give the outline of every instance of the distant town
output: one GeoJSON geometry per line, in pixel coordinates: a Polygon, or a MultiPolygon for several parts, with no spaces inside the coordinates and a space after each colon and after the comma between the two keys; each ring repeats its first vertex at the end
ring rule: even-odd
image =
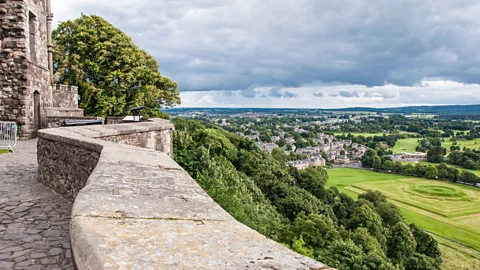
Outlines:
{"type": "MultiPolygon", "coordinates": [[[[310,167],[326,167],[347,166],[351,164],[356,167],[368,148],[368,140],[359,140],[354,138],[360,136],[365,139],[395,134],[400,138],[414,138],[419,136],[407,131],[402,131],[400,126],[395,126],[391,129],[378,129],[374,124],[390,118],[390,113],[368,112],[318,112],[293,111],[289,110],[279,112],[274,110],[265,112],[259,111],[244,111],[240,112],[232,111],[213,112],[193,109],[175,114],[176,117],[191,118],[207,121],[243,137],[253,140],[259,148],[270,153],[281,149],[287,157],[286,163],[300,170],[310,167]],[[372,123],[372,134],[362,129],[363,123],[372,123]]],[[[386,153],[393,161],[416,162],[425,161],[427,157],[426,153],[404,150],[406,151],[396,152],[391,151],[386,153]]],[[[416,114],[408,114],[403,117],[413,121],[432,117],[428,115],[416,114]]],[[[380,146],[388,146],[381,143],[380,146]]]]}

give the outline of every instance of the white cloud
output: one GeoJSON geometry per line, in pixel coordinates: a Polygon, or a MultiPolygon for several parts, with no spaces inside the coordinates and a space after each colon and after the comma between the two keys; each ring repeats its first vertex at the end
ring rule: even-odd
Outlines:
{"type": "Polygon", "coordinates": [[[246,97],[241,90],[229,91],[190,91],[180,93],[183,100],[182,107],[266,107],[287,108],[291,107],[302,108],[333,108],[356,107],[393,107],[411,105],[417,105],[436,104],[440,105],[449,104],[480,104],[480,84],[466,84],[452,81],[426,80],[415,86],[401,86],[390,84],[380,86],[368,87],[360,85],[308,86],[280,88],[257,87],[249,90],[256,93],[255,97],[246,97]],[[291,93],[292,97],[281,94],[271,94],[272,90],[279,93],[291,93]],[[203,103],[200,98],[208,97],[208,103],[203,103]]]}
{"type": "Polygon", "coordinates": [[[82,13],[100,15],[130,35],[136,43],[158,59],[162,74],[178,81],[181,91],[197,91],[193,93],[182,92],[183,104],[217,104],[221,106],[281,106],[320,107],[355,106],[359,104],[381,105],[430,103],[434,104],[478,102],[480,77],[480,15],[480,2],[476,0],[440,0],[436,1],[394,0],[297,0],[293,1],[263,0],[230,0],[114,0],[52,0],[56,22],[77,18],[82,13]],[[220,90],[244,89],[235,96],[225,96],[220,90]],[[218,93],[200,91],[202,90],[217,90],[218,93]],[[278,85],[285,86],[272,92],[278,85]],[[437,83],[428,78],[438,78],[437,83]]]}

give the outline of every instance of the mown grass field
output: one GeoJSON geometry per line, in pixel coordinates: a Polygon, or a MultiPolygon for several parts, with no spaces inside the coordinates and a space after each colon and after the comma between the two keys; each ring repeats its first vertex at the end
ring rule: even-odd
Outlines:
{"type": "Polygon", "coordinates": [[[405,139],[402,139],[398,140],[392,150],[394,154],[410,153],[414,153],[416,148],[418,145],[418,138],[409,138],[405,139]]]}
{"type": "Polygon", "coordinates": [[[470,248],[458,243],[437,235],[432,234],[439,244],[440,249],[442,253],[443,263],[442,267],[447,270],[466,269],[480,269],[480,251],[470,248]]]}
{"type": "MultiPolygon", "coordinates": [[[[406,139],[399,139],[396,143],[392,150],[394,154],[401,154],[406,152],[409,153],[413,153],[418,145],[418,140],[422,140],[419,138],[408,138],[406,139]]],[[[457,140],[457,145],[462,149],[465,147],[472,149],[480,149],[480,138],[473,140],[457,140]]],[[[454,142],[450,138],[446,138],[442,145],[445,148],[449,151],[454,142]]]]}
{"type": "MultiPolygon", "coordinates": [[[[472,149],[480,149],[480,138],[478,138],[474,140],[457,140],[456,142],[458,146],[462,149],[465,147],[472,149]]],[[[449,138],[450,139],[445,139],[445,142],[441,143],[443,144],[441,145],[449,151],[450,147],[453,145],[454,141],[453,141],[449,138]]]]}
{"type": "MultiPolygon", "coordinates": [[[[341,191],[355,198],[360,194],[370,189],[379,190],[387,196],[389,200],[400,208],[406,221],[410,223],[415,223],[426,230],[449,239],[451,243],[442,247],[445,252],[444,257],[457,258],[472,257],[463,251],[449,247],[454,245],[454,241],[473,248],[471,253],[480,254],[480,189],[446,182],[392,174],[381,173],[359,169],[339,168],[328,171],[330,178],[326,186],[335,186],[341,191]],[[456,256],[455,252],[461,253],[456,256]]],[[[452,265],[460,266],[460,261],[454,261],[452,265]]],[[[471,260],[479,260],[480,256],[475,257],[471,260]]],[[[471,249],[465,246],[466,251],[471,249]]],[[[466,270],[475,268],[462,268],[466,270]]],[[[445,269],[456,269],[453,267],[445,269]]]]}

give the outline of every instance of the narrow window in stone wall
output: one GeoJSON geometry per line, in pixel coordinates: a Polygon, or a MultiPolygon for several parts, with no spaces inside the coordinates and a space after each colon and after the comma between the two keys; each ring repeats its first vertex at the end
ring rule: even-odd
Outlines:
{"type": "Polygon", "coordinates": [[[30,56],[30,61],[36,64],[37,63],[36,46],[36,24],[35,26],[36,16],[31,12],[29,12],[29,38],[30,56]]]}

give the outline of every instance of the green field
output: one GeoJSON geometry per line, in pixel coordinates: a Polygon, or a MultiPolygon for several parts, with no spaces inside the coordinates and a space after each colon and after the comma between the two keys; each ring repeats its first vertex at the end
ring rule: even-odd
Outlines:
{"type": "MultiPolygon", "coordinates": [[[[446,163],[444,164],[448,166],[449,167],[451,167],[459,169],[461,171],[467,171],[475,174],[480,177],[480,170],[476,170],[466,169],[460,166],[450,164],[446,163]]],[[[421,161],[420,163],[424,165],[429,165],[436,166],[440,165],[437,163],[433,163],[426,161],[421,161]]],[[[417,163],[415,162],[402,161],[401,163],[404,164],[411,164],[415,165],[417,163]]]]}
{"type": "Polygon", "coordinates": [[[418,138],[408,138],[406,139],[399,139],[392,150],[394,154],[410,153],[414,153],[416,148],[418,145],[418,138]]]}
{"type": "Polygon", "coordinates": [[[470,248],[458,243],[437,235],[433,234],[432,235],[437,241],[439,245],[442,255],[443,263],[442,268],[447,270],[468,269],[480,269],[480,251],[470,248]]]}
{"type": "Polygon", "coordinates": [[[1,149],[0,150],[0,154],[4,154],[9,152],[9,150],[1,149]]]}
{"type": "MultiPolygon", "coordinates": [[[[480,149],[480,138],[478,138],[474,140],[456,140],[458,147],[459,145],[462,150],[464,146],[465,147],[472,149],[480,149]]],[[[445,142],[442,143],[442,146],[448,150],[450,149],[454,142],[450,139],[446,139],[445,142]]]]}
{"type": "MultiPolygon", "coordinates": [[[[355,198],[360,194],[368,190],[378,190],[388,196],[389,200],[400,208],[406,221],[410,223],[415,223],[426,230],[449,239],[476,249],[476,252],[480,251],[480,189],[441,181],[391,174],[382,173],[359,169],[339,168],[328,171],[330,178],[326,186],[335,186],[341,191],[355,198]]],[[[450,248],[448,252],[453,252],[450,248]]]]}
{"type": "MultiPolygon", "coordinates": [[[[406,152],[409,153],[414,153],[417,146],[419,145],[418,140],[422,140],[419,138],[408,138],[406,139],[399,139],[396,143],[395,147],[392,150],[394,154],[401,154],[406,152]]],[[[480,149],[480,138],[473,140],[457,140],[457,145],[461,147],[461,148],[465,147],[473,149],[480,149]]],[[[447,149],[448,152],[451,146],[452,146],[454,142],[449,138],[447,138],[442,144],[443,147],[447,149]]]]}

